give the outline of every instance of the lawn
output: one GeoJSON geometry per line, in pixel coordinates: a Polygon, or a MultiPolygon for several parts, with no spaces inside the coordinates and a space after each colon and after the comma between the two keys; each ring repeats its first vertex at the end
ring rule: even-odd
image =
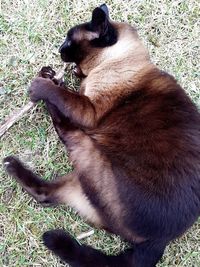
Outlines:
{"type": "MultiPolygon", "coordinates": [[[[7,0],[1,0],[0,5],[1,10],[0,17],[0,122],[14,109],[23,105],[28,101],[27,92],[28,86],[40,68],[45,65],[50,65],[57,70],[62,65],[57,49],[64,39],[66,31],[73,25],[90,19],[92,9],[102,2],[96,1],[79,0],[75,1],[59,0],[19,0],[15,1],[7,0]]],[[[129,22],[136,25],[142,38],[149,49],[153,62],[176,77],[196,104],[200,107],[200,81],[198,75],[200,58],[198,54],[200,5],[198,0],[176,0],[172,1],[158,0],[125,1],[114,0],[105,2],[110,6],[111,17],[116,20],[129,22]]],[[[46,250],[41,241],[41,236],[44,231],[54,228],[64,228],[75,236],[91,229],[72,209],[64,207],[56,208],[43,208],[39,205],[25,193],[21,189],[1,168],[0,173],[0,266],[18,267],[31,266],[64,266],[50,252],[46,250]]],[[[27,114],[17,123],[1,138],[0,147],[0,160],[7,155],[14,154],[20,157],[45,178],[49,180],[52,176],[69,172],[72,168],[62,145],[56,135],[48,115],[42,103],[40,103],[27,114]]],[[[158,267],[200,267],[200,219],[183,237],[173,243],[167,248],[163,259],[158,267]]],[[[117,236],[109,235],[103,231],[95,230],[94,234],[82,241],[104,250],[107,253],[116,253],[126,246],[117,236]]],[[[69,74],[66,78],[69,85],[74,88],[76,81],[69,74]]]]}

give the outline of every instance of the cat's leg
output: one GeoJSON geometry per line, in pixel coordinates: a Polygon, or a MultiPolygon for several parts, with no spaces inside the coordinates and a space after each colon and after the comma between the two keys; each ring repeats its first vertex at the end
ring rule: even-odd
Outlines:
{"type": "Polygon", "coordinates": [[[164,250],[167,244],[166,240],[148,240],[144,242],[137,244],[132,244],[131,248],[127,249],[119,254],[114,256],[105,254],[99,250],[91,247],[84,244],[80,245],[76,240],[63,230],[52,230],[47,232],[43,236],[44,244],[55,254],[61,258],[64,262],[68,263],[72,267],[137,267],[156,267],[156,265],[161,258],[164,252],[164,250]]]}
{"type": "MultiPolygon", "coordinates": [[[[66,135],[67,132],[70,131],[78,129],[78,127],[73,124],[70,119],[63,114],[56,106],[52,104],[48,101],[44,101],[46,105],[46,107],[50,115],[55,129],[59,136],[62,141],[65,134],[66,135]]],[[[62,89],[66,88],[66,86],[62,79],[58,80],[55,78],[56,72],[49,66],[45,66],[39,71],[38,76],[43,78],[52,80],[55,84],[60,86],[64,88],[62,89]]]]}
{"type": "Polygon", "coordinates": [[[31,170],[24,166],[22,162],[13,156],[10,156],[4,159],[4,165],[8,173],[15,178],[28,193],[37,201],[42,204],[47,206],[51,205],[64,204],[68,205],[72,207],[82,216],[91,223],[98,227],[103,227],[101,219],[97,211],[87,198],[82,189],[77,174],[73,172],[67,175],[60,177],[55,180],[51,181],[46,181],[42,179],[35,174],[31,170]]]}

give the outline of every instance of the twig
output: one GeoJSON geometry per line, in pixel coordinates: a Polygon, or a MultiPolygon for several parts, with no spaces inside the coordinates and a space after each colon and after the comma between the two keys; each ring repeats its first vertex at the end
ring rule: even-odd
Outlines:
{"type": "Polygon", "coordinates": [[[59,80],[63,78],[67,67],[71,64],[68,63],[64,63],[62,68],[60,69],[59,70],[54,77],[55,79],[59,80]]]}
{"type": "Polygon", "coordinates": [[[0,137],[16,122],[27,112],[32,108],[34,107],[35,103],[34,103],[30,101],[26,104],[26,105],[19,109],[15,110],[14,111],[11,116],[10,114],[5,121],[0,127],[0,137]]]}
{"type": "MultiPolygon", "coordinates": [[[[19,109],[15,109],[5,120],[0,126],[0,137],[4,135],[7,130],[14,124],[26,113],[35,106],[35,103],[34,103],[30,101],[27,104],[19,109]]],[[[58,80],[62,79],[64,75],[66,67],[66,64],[64,64],[64,65],[57,73],[54,78],[58,80]]]]}
{"type": "Polygon", "coordinates": [[[89,232],[85,232],[80,234],[80,235],[77,236],[77,239],[80,240],[90,236],[94,234],[94,230],[90,230],[89,232]]]}

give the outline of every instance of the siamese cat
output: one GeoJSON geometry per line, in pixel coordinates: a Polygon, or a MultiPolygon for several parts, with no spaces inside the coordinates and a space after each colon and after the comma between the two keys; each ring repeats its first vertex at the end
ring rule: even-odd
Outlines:
{"type": "Polygon", "coordinates": [[[67,233],[62,230],[51,230],[43,234],[44,244],[65,262],[74,267],[154,267],[161,258],[169,242],[182,235],[197,219],[200,214],[200,113],[185,92],[172,76],[161,70],[151,62],[148,52],[139,38],[136,29],[128,24],[115,22],[110,19],[107,6],[105,4],[93,9],[91,21],[74,27],[68,31],[66,39],[60,48],[61,59],[65,62],[75,62],[77,66],[76,73],[82,77],[79,92],[74,92],[53,78],[55,73],[49,68],[44,68],[40,71],[40,75],[32,83],[29,90],[31,100],[35,102],[41,100],[45,102],[57,133],[69,153],[74,166],[74,171],[53,181],[46,181],[42,179],[21,163],[17,158],[10,156],[3,160],[8,173],[14,177],[31,196],[44,205],[65,204],[71,206],[92,225],[106,230],[119,236],[130,244],[130,248],[117,255],[107,255],[87,245],[81,245],[67,233]]]}

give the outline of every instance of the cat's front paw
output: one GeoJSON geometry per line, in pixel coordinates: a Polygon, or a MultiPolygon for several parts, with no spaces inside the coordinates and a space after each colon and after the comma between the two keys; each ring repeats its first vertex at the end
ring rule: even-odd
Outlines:
{"type": "Polygon", "coordinates": [[[76,65],[74,65],[72,71],[72,72],[76,77],[81,78],[85,78],[86,77],[83,73],[80,67],[76,65]]]}
{"type": "Polygon", "coordinates": [[[52,80],[40,77],[38,77],[33,80],[28,90],[29,95],[32,102],[36,102],[40,100],[46,100],[51,92],[50,92],[55,86],[55,85],[52,81],[52,80]]]}
{"type": "Polygon", "coordinates": [[[39,71],[38,75],[39,77],[53,79],[56,74],[56,72],[49,66],[45,66],[39,71]]]}

